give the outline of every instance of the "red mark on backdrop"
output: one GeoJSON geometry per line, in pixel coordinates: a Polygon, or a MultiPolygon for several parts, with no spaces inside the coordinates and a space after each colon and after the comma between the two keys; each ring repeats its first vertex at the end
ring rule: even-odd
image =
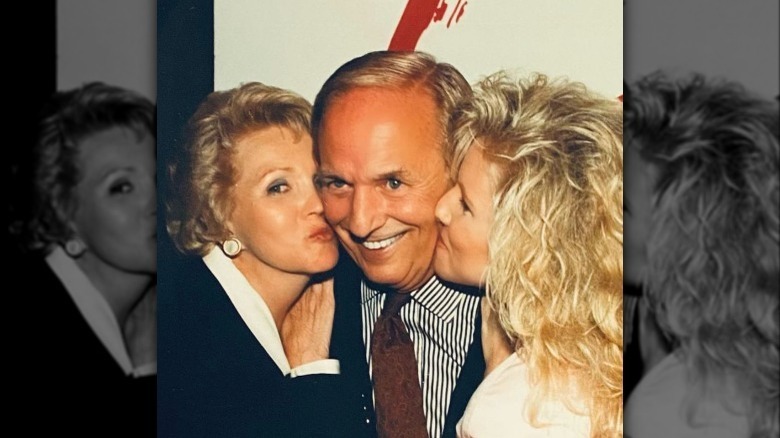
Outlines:
{"type": "MultiPolygon", "coordinates": [[[[445,0],[408,0],[405,8],[393,35],[388,49],[392,51],[410,51],[415,50],[418,42],[423,33],[431,23],[441,21],[445,14],[448,6],[445,0]]],[[[458,0],[458,1],[447,22],[447,28],[449,28],[454,17],[456,24],[465,11],[466,1],[458,0]]]]}
{"type": "Polygon", "coordinates": [[[453,18],[454,16],[455,18],[456,23],[457,23],[465,11],[465,7],[468,2],[463,2],[462,7],[461,4],[461,0],[458,0],[458,2],[456,5],[454,10],[449,19],[447,23],[447,28],[449,28],[453,18]],[[457,17],[456,15],[457,12],[457,17]]]}

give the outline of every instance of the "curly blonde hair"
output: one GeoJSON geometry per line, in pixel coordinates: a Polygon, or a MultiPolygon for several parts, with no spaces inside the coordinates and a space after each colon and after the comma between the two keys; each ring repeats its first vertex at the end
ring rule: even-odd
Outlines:
{"type": "Polygon", "coordinates": [[[203,102],[189,121],[187,149],[169,168],[172,190],[167,203],[167,229],[178,249],[185,253],[204,255],[217,243],[230,237],[225,225],[227,218],[234,205],[229,189],[234,184],[237,173],[232,158],[235,146],[242,137],[251,132],[271,127],[284,127],[290,129],[299,138],[310,133],[311,103],[294,92],[254,82],[250,82],[230,90],[213,92],[203,102]]]}
{"type": "Polygon", "coordinates": [[[661,328],[681,354],[686,367],[691,397],[687,412],[689,420],[694,414],[697,400],[701,400],[713,386],[725,389],[724,382],[734,385],[742,399],[721,401],[740,404],[749,420],[751,437],[777,436],[779,431],[780,357],[779,303],[778,290],[780,275],[780,153],[777,104],[751,96],[739,84],[707,79],[699,74],[675,81],[659,72],[641,79],[628,90],[626,101],[627,144],[638,149],[643,158],[657,173],[654,187],[652,223],[648,239],[648,267],[644,281],[646,298],[661,328]]]}
{"type": "Polygon", "coordinates": [[[469,148],[477,144],[494,168],[494,219],[489,238],[490,259],[486,277],[486,294],[508,336],[515,342],[517,353],[526,361],[532,390],[527,406],[530,424],[542,425],[540,410],[546,400],[561,401],[573,410],[590,416],[591,436],[622,436],[622,300],[623,184],[622,113],[620,103],[591,93],[581,84],[563,80],[551,81],[539,74],[518,81],[501,71],[476,84],[474,99],[461,105],[451,118],[449,143],[452,174],[456,176],[469,148]],[[587,412],[577,408],[584,400],[587,412]],[[578,390],[571,394],[571,384],[578,390]]]}

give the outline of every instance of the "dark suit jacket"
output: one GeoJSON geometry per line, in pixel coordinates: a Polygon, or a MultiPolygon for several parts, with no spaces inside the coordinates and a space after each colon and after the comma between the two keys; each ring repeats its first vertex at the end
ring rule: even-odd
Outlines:
{"type": "Polygon", "coordinates": [[[243,321],[222,287],[200,258],[185,258],[166,268],[158,287],[158,413],[159,417],[158,432],[161,437],[263,437],[346,436],[337,424],[339,419],[332,411],[336,406],[327,398],[339,394],[337,389],[338,376],[307,376],[291,379],[283,374],[243,321]]]}
{"type": "Polygon", "coordinates": [[[154,436],[156,425],[156,376],[137,378],[127,376],[92,330],[63,285],[43,259],[36,257],[16,258],[10,272],[25,272],[24,290],[13,291],[9,308],[26,323],[23,327],[17,326],[15,332],[10,334],[12,354],[9,359],[18,372],[11,374],[20,384],[10,384],[13,403],[29,416],[30,412],[47,412],[38,422],[25,422],[24,430],[34,435],[36,431],[55,431],[60,434],[90,437],[114,435],[119,428],[124,436],[154,436]],[[23,329],[35,334],[35,343],[27,336],[23,329]]]}
{"type": "MultiPolygon", "coordinates": [[[[373,405],[372,388],[365,356],[365,347],[362,336],[362,323],[360,299],[360,285],[362,273],[349,256],[342,251],[335,278],[336,311],[331,346],[331,356],[340,360],[344,400],[344,416],[350,419],[350,426],[355,436],[374,437],[376,433],[375,427],[376,419],[373,405]]],[[[481,327],[480,314],[478,310],[474,338],[454,390],[446,418],[443,437],[455,437],[455,427],[462,415],[471,396],[483,378],[485,366],[481,342],[481,327]]]]}

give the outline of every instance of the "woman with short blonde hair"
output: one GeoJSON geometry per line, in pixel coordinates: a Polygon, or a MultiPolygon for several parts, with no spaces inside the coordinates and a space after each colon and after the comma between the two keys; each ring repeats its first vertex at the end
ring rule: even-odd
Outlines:
{"type": "MultiPolygon", "coordinates": [[[[335,426],[323,427],[323,419],[311,416],[311,408],[328,402],[316,399],[312,385],[322,388],[323,381],[338,373],[338,364],[328,360],[310,362],[305,370],[288,358],[282,341],[283,323],[304,294],[317,297],[332,294],[331,281],[323,282],[319,275],[333,268],[339,255],[333,232],[323,218],[323,208],[314,185],[316,169],[309,127],[311,105],[296,93],[259,83],[248,83],[230,90],[214,92],[206,98],[190,121],[187,149],[171,167],[173,195],[168,198],[168,231],[178,247],[187,256],[169,266],[160,300],[160,376],[158,400],[161,435],[194,437],[312,436],[322,426],[330,437],[342,435],[335,426]]],[[[318,315],[323,321],[322,331],[330,330],[334,311],[322,308],[318,315]]]]}
{"type": "Polygon", "coordinates": [[[309,135],[311,106],[305,99],[292,92],[255,82],[248,83],[229,91],[214,92],[202,103],[190,121],[187,153],[180,157],[178,162],[171,165],[172,194],[168,199],[168,230],[180,251],[204,256],[212,247],[230,237],[224,221],[236,202],[229,195],[229,189],[235,183],[238,167],[232,160],[239,139],[250,131],[272,127],[283,127],[288,129],[298,138],[309,135]]]}

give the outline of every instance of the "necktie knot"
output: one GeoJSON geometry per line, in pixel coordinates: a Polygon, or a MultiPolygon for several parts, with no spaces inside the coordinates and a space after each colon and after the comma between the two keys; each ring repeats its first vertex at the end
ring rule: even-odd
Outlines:
{"type": "Polygon", "coordinates": [[[411,299],[411,293],[407,293],[387,292],[384,304],[382,310],[381,315],[385,317],[391,317],[396,315],[404,305],[408,303],[411,299]]]}

